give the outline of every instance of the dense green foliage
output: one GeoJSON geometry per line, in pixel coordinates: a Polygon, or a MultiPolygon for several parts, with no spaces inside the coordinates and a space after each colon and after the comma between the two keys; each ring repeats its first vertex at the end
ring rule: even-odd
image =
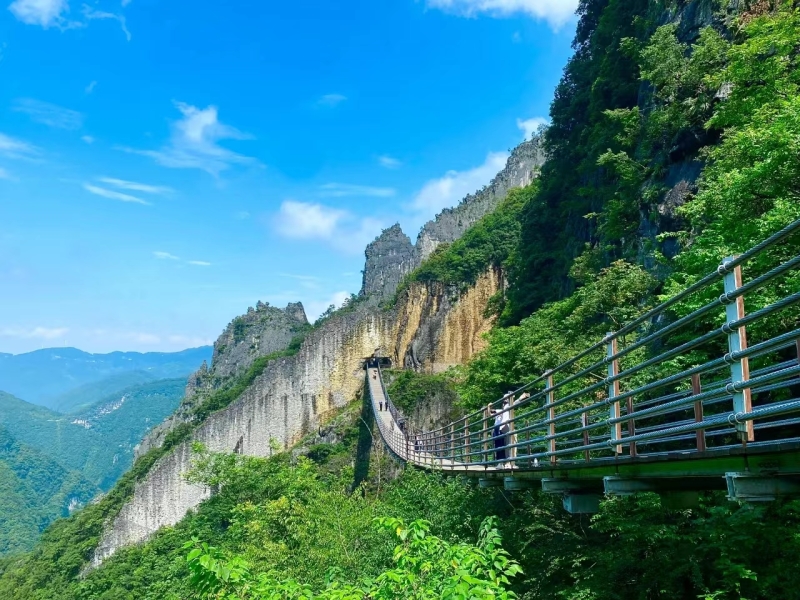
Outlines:
{"type": "Polygon", "coordinates": [[[95,487],[83,479],[78,472],[68,470],[46,455],[15,440],[7,430],[0,425],[0,556],[31,549],[43,529],[56,519],[67,516],[70,508],[75,508],[89,501],[97,491],[95,487]]]}
{"type": "MultiPolygon", "coordinates": [[[[462,566],[485,552],[500,549],[494,537],[491,550],[484,545],[490,528],[481,528],[488,515],[497,515],[496,527],[510,555],[524,571],[507,588],[526,600],[541,598],[636,600],[640,599],[713,598],[718,600],[788,598],[800,583],[794,563],[800,549],[800,502],[788,502],[754,506],[730,504],[717,494],[708,494],[699,508],[675,511],[664,508],[655,494],[605,500],[594,518],[567,515],[557,499],[534,492],[511,494],[481,489],[466,480],[407,470],[396,480],[378,486],[377,474],[388,466],[378,447],[373,449],[369,480],[354,493],[350,493],[353,470],[347,466],[335,473],[315,466],[311,461],[282,454],[266,459],[204,453],[200,449],[192,479],[214,485],[220,491],[174,527],[163,529],[145,544],[124,549],[84,577],[78,577],[80,543],[75,549],[66,542],[77,533],[75,516],[50,529],[36,552],[27,559],[0,562],[0,597],[12,600],[185,600],[192,597],[227,597],[196,593],[203,581],[242,598],[299,598],[299,590],[310,590],[324,598],[337,597],[334,591],[362,589],[389,578],[404,591],[375,592],[374,598],[416,597],[406,587],[418,566],[422,568],[419,591],[437,590],[419,597],[439,598],[447,585],[467,582],[476,598],[484,584],[466,578],[462,566]],[[421,564],[397,562],[395,534],[373,524],[377,517],[406,531],[415,530],[386,517],[409,523],[422,518],[431,524],[417,534],[423,546],[399,545],[405,559],[426,558],[421,564]],[[187,558],[187,542],[201,550],[187,558]],[[448,566],[438,562],[446,555],[457,562],[448,566]]],[[[97,527],[98,505],[92,505],[77,516],[93,514],[95,521],[81,520],[82,526],[97,527]]]]}
{"type": "Polygon", "coordinates": [[[408,370],[390,371],[387,374],[391,381],[387,388],[388,395],[396,407],[405,414],[410,415],[418,405],[435,400],[445,405],[452,405],[456,403],[457,397],[451,377],[443,373],[436,374],[420,373],[408,370]]]}
{"type": "Polygon", "coordinates": [[[134,446],[140,442],[147,430],[161,422],[177,408],[185,389],[185,379],[167,379],[138,384],[115,393],[76,413],[64,415],[28,403],[0,392],[0,425],[5,426],[16,439],[44,453],[68,469],[77,471],[87,480],[104,491],[110,489],[114,483],[131,465],[134,446]]]}
{"type": "MultiPolygon", "coordinates": [[[[580,18],[573,46],[575,53],[566,66],[550,109],[551,122],[545,134],[544,144],[548,157],[539,179],[539,192],[522,210],[520,243],[509,264],[509,273],[512,284],[503,318],[507,322],[515,322],[546,302],[562,298],[573,290],[573,282],[567,276],[573,259],[583,251],[585,242],[597,243],[601,267],[624,256],[634,245],[629,226],[620,219],[614,219],[616,229],[599,236],[597,219],[584,217],[602,211],[603,207],[614,200],[620,188],[618,176],[598,163],[602,154],[620,148],[620,132],[609,123],[608,111],[632,108],[637,105],[640,85],[638,65],[630,47],[642,42],[653,29],[652,21],[662,7],[661,3],[644,0],[581,0],[578,10],[580,18]]],[[[630,211],[620,206],[618,217],[629,216],[630,211]]]]}

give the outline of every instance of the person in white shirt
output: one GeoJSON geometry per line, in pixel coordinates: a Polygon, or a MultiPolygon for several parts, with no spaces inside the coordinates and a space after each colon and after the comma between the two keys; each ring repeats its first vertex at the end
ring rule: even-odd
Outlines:
{"type": "MultiPolygon", "coordinates": [[[[502,461],[507,461],[507,453],[506,448],[510,443],[510,430],[511,408],[520,401],[531,396],[528,392],[523,393],[515,400],[513,396],[513,391],[509,391],[504,398],[502,408],[498,409],[494,409],[491,404],[487,405],[488,414],[495,417],[494,425],[492,433],[495,449],[495,460],[502,461]]],[[[501,462],[496,465],[501,468],[512,468],[511,463],[505,463],[501,462]]]]}

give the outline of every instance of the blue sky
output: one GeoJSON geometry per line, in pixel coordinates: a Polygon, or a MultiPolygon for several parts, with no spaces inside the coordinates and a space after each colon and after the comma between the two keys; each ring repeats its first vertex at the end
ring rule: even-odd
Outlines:
{"type": "Polygon", "coordinates": [[[98,353],[115,350],[170,351],[212,342],[230,320],[260,299],[278,306],[301,299],[311,318],[360,288],[364,245],[397,220],[414,240],[423,222],[484,184],[503,166],[507,154],[545,115],[570,50],[577,0],[296,0],[292,1],[122,0],[83,3],[76,0],[3,0],[0,22],[0,352],[16,353],[65,344],[98,353]]]}

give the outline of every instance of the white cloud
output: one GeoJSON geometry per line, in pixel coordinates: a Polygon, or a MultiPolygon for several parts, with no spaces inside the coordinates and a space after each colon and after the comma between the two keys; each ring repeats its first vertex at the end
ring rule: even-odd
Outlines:
{"type": "Polygon", "coordinates": [[[70,130],[81,129],[83,122],[83,115],[79,112],[61,107],[50,103],[28,98],[24,98],[16,101],[12,107],[15,111],[27,114],[34,121],[55,128],[70,130]]]}
{"type": "Polygon", "coordinates": [[[535,117],[524,120],[517,118],[517,126],[524,134],[524,140],[530,140],[533,133],[537,132],[540,126],[546,125],[549,121],[545,118],[541,117],[535,117]]]}
{"type": "Polygon", "coordinates": [[[195,260],[191,260],[187,262],[189,263],[188,264],[196,266],[202,266],[206,267],[208,266],[212,266],[212,263],[204,261],[195,260]]]}
{"type": "Polygon", "coordinates": [[[359,218],[347,211],[315,203],[309,203],[287,200],[282,203],[274,222],[277,232],[284,237],[292,239],[312,240],[325,243],[344,253],[355,254],[362,252],[366,244],[374,239],[377,234],[381,231],[383,224],[380,220],[369,217],[359,218]]]}
{"type": "Polygon", "coordinates": [[[318,106],[334,107],[338,105],[347,100],[347,97],[343,95],[333,93],[335,94],[327,94],[320,97],[317,102],[318,106]]]}
{"type": "Polygon", "coordinates": [[[251,214],[247,211],[239,211],[234,215],[236,219],[241,220],[246,220],[250,218],[251,214]]]}
{"type": "Polygon", "coordinates": [[[87,135],[81,136],[81,140],[88,144],[93,144],[95,140],[96,139],[91,136],[87,135]]]}
{"type": "Polygon", "coordinates": [[[325,298],[306,300],[303,303],[306,314],[309,320],[313,323],[331,304],[338,308],[350,297],[350,293],[343,291],[338,291],[325,298]]]}
{"type": "Polygon", "coordinates": [[[402,162],[397,159],[387,155],[383,155],[377,158],[379,162],[383,167],[391,169],[396,169],[402,166],[402,162]]]}
{"type": "Polygon", "coordinates": [[[37,154],[37,149],[33,146],[21,140],[0,133],[0,154],[9,158],[27,158],[36,154],[37,154]]]}
{"type": "Polygon", "coordinates": [[[432,217],[446,207],[454,206],[463,199],[466,195],[474,192],[490,182],[493,177],[505,166],[508,156],[506,152],[488,153],[484,164],[466,171],[450,171],[440,178],[428,181],[416,195],[412,201],[411,208],[419,218],[426,220],[432,217]]]}
{"type": "Polygon", "coordinates": [[[41,26],[46,29],[52,26],[61,26],[64,20],[63,16],[69,9],[67,0],[16,0],[9,5],[9,9],[16,18],[23,23],[41,26]]]}
{"type": "Polygon", "coordinates": [[[120,148],[121,150],[151,157],[163,166],[171,168],[194,168],[204,170],[216,177],[221,172],[236,164],[251,164],[256,163],[255,159],[238,154],[219,145],[220,140],[231,139],[242,140],[253,139],[250,135],[243,133],[232,127],[222,124],[218,119],[218,108],[212,105],[202,110],[187,104],[178,102],[174,103],[184,118],[172,124],[172,133],[169,143],[160,150],[139,150],[128,148],[120,148]]]}
{"type": "Polygon", "coordinates": [[[86,19],[90,21],[93,20],[103,20],[110,19],[118,21],[120,23],[122,30],[129,42],[131,39],[131,35],[126,25],[126,21],[124,15],[95,10],[85,4],[83,6],[83,14],[86,19]]]}
{"type": "Polygon", "coordinates": [[[392,188],[385,188],[359,185],[335,183],[329,183],[320,186],[321,196],[334,197],[356,196],[379,197],[391,197],[395,195],[396,190],[392,188]]]}
{"type": "Polygon", "coordinates": [[[281,205],[276,221],[279,232],[285,237],[299,239],[331,239],[341,221],[349,214],[345,211],[314,203],[307,203],[290,200],[286,200],[281,205]]]}
{"type": "Polygon", "coordinates": [[[93,194],[106,198],[125,202],[142,204],[143,205],[150,205],[150,203],[140,198],[126,194],[103,188],[91,184],[85,183],[83,185],[84,189],[93,194]]]}
{"type": "Polygon", "coordinates": [[[179,257],[178,257],[167,252],[159,251],[154,251],[153,254],[155,257],[164,260],[179,260],[179,257]]]}
{"type": "Polygon", "coordinates": [[[124,7],[128,6],[131,2],[133,0],[122,0],[121,3],[122,6],[124,7]]]}
{"type": "Polygon", "coordinates": [[[93,81],[85,88],[85,92],[87,95],[92,93],[97,85],[97,81],[93,81]]]}
{"type": "Polygon", "coordinates": [[[460,16],[471,17],[484,13],[492,17],[508,17],[514,15],[523,15],[548,21],[553,28],[557,29],[569,20],[575,13],[578,6],[578,0],[426,0],[426,6],[460,16]]]}
{"type": "Polygon", "coordinates": [[[101,177],[97,180],[106,184],[122,189],[142,192],[152,194],[158,194],[162,195],[171,193],[175,191],[168,187],[151,185],[107,177],[101,177]]]}
{"type": "Polygon", "coordinates": [[[158,336],[153,334],[141,332],[130,332],[124,336],[135,342],[143,344],[160,344],[162,339],[158,336]]]}
{"type": "Polygon", "coordinates": [[[16,328],[8,328],[0,329],[0,336],[9,337],[24,338],[28,339],[33,338],[48,340],[60,338],[70,331],[68,328],[49,328],[40,326],[33,329],[16,328]]]}

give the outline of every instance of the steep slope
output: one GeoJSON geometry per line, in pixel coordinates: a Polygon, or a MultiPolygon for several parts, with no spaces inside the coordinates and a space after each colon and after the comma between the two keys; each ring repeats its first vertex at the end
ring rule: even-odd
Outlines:
{"type": "Polygon", "coordinates": [[[57,518],[63,517],[90,500],[98,489],[81,477],[80,473],[66,469],[56,461],[35,449],[17,441],[4,427],[0,426],[0,555],[28,550],[33,547],[42,530],[57,518]]]}
{"type": "MultiPolygon", "coordinates": [[[[83,385],[100,382],[108,378],[140,370],[155,379],[185,377],[211,356],[211,347],[202,347],[174,353],[155,353],[115,352],[108,354],[91,354],[72,348],[46,349],[19,355],[0,355],[0,389],[30,402],[54,409],[66,402],[72,405],[83,404],[83,400],[70,395],[65,400],[61,396],[83,385]]],[[[131,380],[122,380],[119,387],[106,389],[106,393],[114,393],[135,382],[131,380]]],[[[89,401],[96,400],[99,396],[87,397],[89,401]]]]}

